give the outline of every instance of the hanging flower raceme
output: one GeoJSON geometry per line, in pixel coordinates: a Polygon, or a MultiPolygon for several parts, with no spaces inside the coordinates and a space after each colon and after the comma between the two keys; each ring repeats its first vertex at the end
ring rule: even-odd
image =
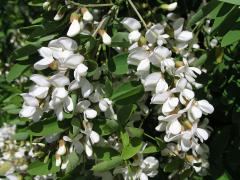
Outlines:
{"type": "MultiPolygon", "coordinates": [[[[210,128],[206,125],[202,127],[200,120],[203,114],[205,115],[213,113],[214,107],[206,100],[197,101],[195,98],[194,88],[200,86],[196,81],[197,76],[202,73],[201,69],[197,67],[191,67],[190,64],[194,56],[194,54],[188,52],[187,48],[190,46],[190,43],[193,38],[192,32],[183,29],[184,27],[184,18],[176,18],[173,22],[170,20],[169,24],[155,24],[146,31],[145,36],[141,35],[137,35],[145,39],[145,44],[141,43],[139,38],[135,38],[135,42],[129,34],[129,41],[133,44],[129,47],[128,64],[137,66],[136,73],[143,85],[145,90],[151,92],[151,103],[159,105],[160,113],[158,118],[159,124],[156,128],[157,131],[164,132],[165,134],[164,140],[169,143],[175,143],[178,148],[174,150],[177,154],[181,154],[193,151],[191,163],[196,172],[200,172],[202,168],[196,168],[193,162],[200,162],[206,171],[207,154],[204,155],[195,153],[195,148],[203,145],[201,144],[209,138],[210,128]],[[173,34],[169,34],[169,27],[171,27],[173,34]],[[164,30],[168,27],[168,31],[164,30]],[[179,61],[179,55],[181,56],[179,61]]],[[[141,27],[139,22],[132,18],[124,18],[122,23],[130,33],[137,31],[139,32],[141,27]]],[[[163,7],[169,10],[174,9],[176,4],[172,4],[163,7]]]]}

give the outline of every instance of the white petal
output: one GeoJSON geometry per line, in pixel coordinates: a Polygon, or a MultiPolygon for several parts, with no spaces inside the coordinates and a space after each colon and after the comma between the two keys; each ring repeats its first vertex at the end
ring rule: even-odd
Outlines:
{"type": "Polygon", "coordinates": [[[29,94],[32,96],[42,99],[46,97],[48,93],[49,87],[42,87],[35,85],[37,86],[32,86],[29,91],[29,94]]]}
{"type": "Polygon", "coordinates": [[[129,30],[130,32],[134,30],[139,30],[141,28],[141,24],[135,19],[133,18],[128,17],[124,18],[121,22],[125,28],[129,30]]]}
{"type": "Polygon", "coordinates": [[[193,91],[188,89],[184,89],[182,93],[183,95],[188,101],[194,98],[195,95],[193,91]]]}
{"type": "Polygon", "coordinates": [[[73,40],[73,39],[66,37],[61,37],[61,38],[54,40],[50,41],[48,45],[50,47],[59,48],[63,48],[65,50],[73,51],[77,50],[78,46],[76,42],[76,41],[73,40]]]}
{"type": "Polygon", "coordinates": [[[54,85],[52,86],[59,87],[63,87],[69,84],[70,82],[68,78],[68,77],[65,76],[61,74],[57,74],[53,76],[50,78],[50,82],[54,85]]]}
{"type": "Polygon", "coordinates": [[[87,79],[83,78],[82,78],[80,82],[81,84],[81,89],[82,95],[85,99],[86,98],[91,94],[93,90],[93,86],[91,85],[87,79]]]}
{"type": "Polygon", "coordinates": [[[169,98],[168,102],[170,106],[170,107],[175,108],[178,104],[179,101],[178,98],[174,97],[170,97],[172,98],[169,98]]]}
{"type": "Polygon", "coordinates": [[[85,100],[78,102],[77,107],[77,109],[81,112],[82,112],[88,108],[91,104],[90,101],[86,100],[85,100]]]}
{"type": "Polygon", "coordinates": [[[76,19],[74,19],[71,24],[68,30],[67,35],[67,36],[72,37],[73,37],[80,33],[81,29],[81,26],[78,20],[76,19]]]}
{"type": "Polygon", "coordinates": [[[74,54],[70,56],[65,60],[64,64],[67,66],[67,67],[71,69],[75,69],[78,65],[84,61],[84,57],[82,55],[78,54],[74,54]]]}
{"type": "Polygon", "coordinates": [[[158,83],[157,82],[156,91],[155,89],[156,94],[165,92],[166,90],[167,92],[168,86],[168,85],[164,79],[160,79],[158,83]]]}
{"type": "Polygon", "coordinates": [[[84,145],[85,151],[88,157],[91,157],[93,153],[92,148],[89,142],[88,144],[85,143],[84,145]]]}
{"type": "Polygon", "coordinates": [[[144,82],[144,85],[145,91],[154,91],[158,82],[161,78],[162,76],[160,72],[154,72],[156,73],[152,73],[147,76],[144,82]]]}
{"type": "Polygon", "coordinates": [[[111,41],[112,41],[110,36],[105,32],[102,34],[102,39],[104,44],[109,45],[111,45],[111,41]]]}
{"type": "Polygon", "coordinates": [[[73,111],[73,107],[74,109],[73,104],[73,103],[72,99],[68,96],[69,97],[65,98],[64,104],[64,108],[66,112],[70,112],[73,111]]]}
{"type": "Polygon", "coordinates": [[[36,107],[40,106],[39,105],[39,101],[34,97],[26,93],[21,94],[22,98],[23,96],[24,102],[25,104],[29,106],[36,107]]]}
{"type": "Polygon", "coordinates": [[[133,30],[135,31],[130,32],[128,36],[128,38],[130,42],[130,43],[135,42],[136,42],[140,39],[141,35],[141,33],[137,30],[133,30]]]}
{"type": "Polygon", "coordinates": [[[147,51],[146,51],[142,49],[137,49],[135,50],[129,54],[128,59],[128,64],[137,65],[143,60],[147,58],[148,58],[148,54],[147,51]]]}
{"type": "Polygon", "coordinates": [[[99,105],[100,110],[104,112],[109,108],[109,106],[107,102],[103,99],[104,100],[100,100],[99,105]]]}
{"type": "Polygon", "coordinates": [[[186,42],[190,41],[193,37],[193,36],[192,32],[188,31],[182,31],[176,38],[177,40],[182,42],[186,42]]]}
{"type": "Polygon", "coordinates": [[[150,69],[150,63],[149,59],[144,59],[146,60],[142,60],[138,66],[137,68],[137,72],[140,74],[142,74],[144,72],[148,72],[150,69]]]}
{"type": "Polygon", "coordinates": [[[174,21],[173,26],[174,32],[174,36],[177,37],[182,31],[184,23],[184,18],[178,18],[178,19],[174,21]]]}
{"type": "Polygon", "coordinates": [[[176,85],[176,87],[180,89],[181,90],[185,88],[187,84],[187,80],[184,78],[180,78],[182,79],[179,79],[176,85]]]}
{"type": "Polygon", "coordinates": [[[213,113],[214,109],[214,108],[208,101],[204,100],[199,100],[201,101],[198,101],[199,106],[203,112],[209,114],[213,113]]]}
{"type": "Polygon", "coordinates": [[[59,107],[55,107],[55,109],[54,109],[58,120],[61,121],[65,118],[64,117],[63,110],[61,106],[57,106],[59,107]]]}
{"type": "Polygon", "coordinates": [[[55,88],[52,93],[52,97],[56,97],[60,99],[63,99],[67,97],[68,93],[68,91],[63,87],[58,87],[60,88],[55,88]]]}
{"type": "Polygon", "coordinates": [[[83,64],[79,64],[75,70],[74,72],[74,76],[77,81],[80,81],[82,79],[80,78],[87,75],[87,73],[88,67],[83,64]]]}
{"type": "Polygon", "coordinates": [[[154,104],[163,104],[168,98],[170,94],[169,92],[165,92],[163,93],[154,95],[151,100],[151,103],[154,104]]]}
{"type": "Polygon", "coordinates": [[[191,108],[191,112],[192,114],[194,119],[198,119],[201,118],[202,114],[202,112],[198,107],[194,106],[191,108]]]}
{"type": "Polygon", "coordinates": [[[48,66],[55,60],[52,58],[44,58],[34,64],[34,68],[37,70],[42,70],[48,68],[48,66]]]}
{"type": "Polygon", "coordinates": [[[84,112],[86,116],[88,119],[92,119],[96,117],[97,116],[97,112],[95,110],[91,109],[86,109],[84,112]]]}
{"type": "Polygon", "coordinates": [[[83,14],[83,20],[86,21],[92,21],[93,20],[93,16],[87,9],[83,14]]]}
{"type": "Polygon", "coordinates": [[[141,173],[140,176],[140,178],[138,179],[143,180],[148,180],[148,176],[144,173],[141,173]]]}
{"type": "Polygon", "coordinates": [[[34,74],[30,76],[30,80],[32,80],[34,82],[38,85],[44,87],[49,87],[50,85],[50,84],[47,77],[44,76],[39,74],[34,74]]]}
{"type": "Polygon", "coordinates": [[[42,48],[38,49],[39,54],[44,58],[52,58],[52,50],[50,48],[46,47],[40,47],[42,48]]]}
{"type": "Polygon", "coordinates": [[[95,131],[91,131],[90,136],[90,137],[92,144],[98,143],[100,141],[100,137],[99,134],[98,135],[95,131]]]}
{"type": "Polygon", "coordinates": [[[197,128],[197,134],[201,141],[203,140],[207,140],[209,136],[208,132],[204,129],[200,128],[197,128]]]}
{"type": "Polygon", "coordinates": [[[19,113],[20,117],[24,117],[29,118],[36,112],[36,107],[28,106],[23,106],[23,107],[19,113]]]}
{"type": "Polygon", "coordinates": [[[178,120],[174,120],[170,125],[169,128],[169,132],[175,135],[180,133],[181,131],[181,125],[178,120]]]}
{"type": "Polygon", "coordinates": [[[191,136],[187,134],[188,135],[184,135],[182,136],[181,145],[181,150],[185,152],[189,150],[192,146],[191,140],[191,136]]]}
{"type": "Polygon", "coordinates": [[[69,85],[68,90],[71,91],[75,90],[81,87],[79,86],[81,85],[79,81],[75,80],[73,80],[69,85]]]}

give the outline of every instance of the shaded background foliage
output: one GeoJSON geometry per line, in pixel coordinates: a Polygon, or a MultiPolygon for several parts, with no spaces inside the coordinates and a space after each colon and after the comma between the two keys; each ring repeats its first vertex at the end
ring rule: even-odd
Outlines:
{"type": "MultiPolygon", "coordinates": [[[[239,1],[224,0],[220,1],[214,0],[208,2],[200,0],[179,0],[176,12],[182,16],[190,19],[188,23],[189,27],[195,29],[194,33],[198,35],[200,47],[204,49],[199,55],[199,64],[209,72],[202,75],[198,80],[205,85],[198,94],[199,97],[207,95],[212,101],[215,108],[214,114],[209,117],[210,123],[214,130],[210,138],[207,143],[210,147],[210,176],[203,179],[238,179],[240,175],[240,96],[239,92],[240,82],[239,73],[240,75],[240,42],[240,17],[239,1]],[[212,30],[210,34],[203,30],[206,19],[211,19],[212,30]],[[214,49],[209,46],[210,41],[214,38],[218,39],[219,43],[214,49]]],[[[16,123],[23,127],[27,120],[19,119],[17,115],[22,103],[22,101],[18,94],[24,91],[29,85],[19,76],[28,77],[31,73],[32,69],[30,69],[28,63],[38,56],[35,53],[38,48],[66,30],[64,27],[68,22],[69,14],[60,22],[54,22],[52,18],[56,12],[43,12],[41,0],[28,1],[22,0],[10,0],[0,7],[0,68],[2,74],[0,78],[0,123],[8,121],[12,123],[16,123]]],[[[163,2],[169,3],[171,1],[151,0],[136,0],[134,2],[146,21],[158,22],[162,19],[161,14],[164,13],[158,6],[163,2]]],[[[115,2],[123,5],[119,13],[120,16],[126,16],[126,7],[123,0],[115,2]]],[[[166,174],[162,172],[156,179],[160,178],[167,178],[166,174]]],[[[151,125],[144,123],[144,129],[152,129],[151,125]]],[[[100,3],[97,1],[81,1],[81,3],[100,3]]],[[[128,11],[128,16],[135,16],[134,12],[128,11]]],[[[151,135],[155,135],[150,131],[151,135]]]]}

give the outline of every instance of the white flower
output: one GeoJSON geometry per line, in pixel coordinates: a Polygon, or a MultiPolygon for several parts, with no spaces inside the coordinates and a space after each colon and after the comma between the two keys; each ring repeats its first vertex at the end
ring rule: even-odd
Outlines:
{"type": "Polygon", "coordinates": [[[89,108],[91,104],[90,101],[86,100],[85,100],[78,102],[77,107],[77,109],[79,112],[84,114],[84,119],[92,119],[96,117],[97,116],[97,112],[93,109],[89,108]]]}
{"type": "Polygon", "coordinates": [[[87,73],[88,67],[83,64],[79,64],[75,70],[74,71],[74,76],[77,81],[80,81],[81,79],[81,77],[83,77],[87,75],[87,73]]]}
{"type": "Polygon", "coordinates": [[[158,67],[162,66],[161,65],[161,62],[171,57],[172,53],[168,48],[160,46],[159,46],[157,47],[156,47],[152,53],[149,58],[152,64],[158,67]]]}
{"type": "Polygon", "coordinates": [[[80,80],[80,81],[75,80],[70,83],[69,88],[70,91],[75,90],[79,88],[81,88],[81,92],[83,97],[85,98],[89,97],[93,90],[93,87],[91,83],[90,85],[90,83],[86,78],[82,77],[80,80]]]}
{"type": "Polygon", "coordinates": [[[64,118],[63,113],[63,108],[66,112],[70,112],[73,111],[73,104],[72,99],[68,96],[68,92],[65,88],[65,86],[69,84],[69,80],[66,76],[59,74],[55,74],[57,75],[52,76],[50,80],[53,86],[55,87],[52,93],[52,98],[50,102],[49,103],[50,108],[54,110],[57,116],[57,119],[61,121],[64,118]]]}
{"type": "Polygon", "coordinates": [[[152,44],[157,42],[158,45],[161,46],[166,43],[167,43],[166,39],[170,37],[169,36],[168,34],[163,34],[164,32],[164,26],[163,26],[160,24],[155,24],[157,25],[153,25],[149,30],[148,29],[145,35],[146,38],[149,43],[153,43],[152,44]]]}
{"type": "Polygon", "coordinates": [[[53,63],[54,59],[53,57],[53,53],[51,49],[47,47],[43,47],[38,50],[39,54],[44,58],[34,64],[34,68],[38,70],[42,70],[48,68],[51,63],[53,63]]]}
{"type": "Polygon", "coordinates": [[[186,108],[188,111],[188,116],[191,121],[193,121],[202,117],[202,114],[206,115],[209,114],[213,113],[214,109],[214,107],[206,100],[201,100],[199,101],[193,101],[189,102],[188,106],[186,108]]]}
{"type": "Polygon", "coordinates": [[[180,133],[181,131],[181,125],[178,120],[178,119],[181,115],[180,112],[179,114],[175,114],[169,115],[165,117],[163,116],[159,116],[158,118],[159,122],[158,126],[156,126],[155,130],[162,132],[162,131],[166,131],[167,134],[170,133],[175,135],[180,133]]]}
{"type": "Polygon", "coordinates": [[[140,174],[140,178],[141,180],[148,179],[148,177],[153,177],[157,175],[158,173],[159,162],[158,161],[155,157],[151,156],[148,156],[148,157],[144,159],[140,166],[140,167],[142,171],[141,176],[140,174]]]}
{"type": "Polygon", "coordinates": [[[199,68],[193,67],[189,67],[187,60],[184,57],[183,60],[184,65],[180,67],[176,70],[176,75],[181,75],[179,76],[184,77],[191,83],[195,81],[195,78],[197,78],[197,75],[196,74],[200,75],[201,74],[201,70],[199,68]]]}
{"type": "Polygon", "coordinates": [[[141,48],[137,48],[131,52],[128,57],[127,63],[129,64],[138,66],[141,62],[143,60],[147,59],[149,55],[147,51],[141,48]]]}
{"type": "Polygon", "coordinates": [[[93,155],[93,151],[92,146],[93,145],[99,142],[100,141],[100,137],[98,133],[92,130],[93,124],[89,122],[84,121],[83,123],[84,123],[85,130],[80,132],[86,135],[85,139],[85,143],[84,145],[85,151],[88,157],[91,157],[93,155]]]}
{"type": "Polygon", "coordinates": [[[19,111],[19,116],[21,117],[25,117],[31,119],[33,119],[33,121],[38,121],[41,117],[43,112],[41,108],[39,108],[39,101],[34,97],[28,94],[24,93],[25,94],[21,94],[24,100],[23,106],[20,112],[19,111]]]}
{"type": "Polygon", "coordinates": [[[51,84],[50,83],[47,77],[44,76],[39,74],[34,74],[30,77],[30,81],[31,80],[37,84],[35,85],[34,86],[30,88],[29,93],[32,96],[42,99],[46,98],[47,94],[48,96],[48,91],[51,84]]]}
{"type": "Polygon", "coordinates": [[[72,21],[67,33],[67,36],[72,37],[73,37],[80,33],[81,29],[81,25],[78,19],[73,19],[73,21],[72,21]]]}

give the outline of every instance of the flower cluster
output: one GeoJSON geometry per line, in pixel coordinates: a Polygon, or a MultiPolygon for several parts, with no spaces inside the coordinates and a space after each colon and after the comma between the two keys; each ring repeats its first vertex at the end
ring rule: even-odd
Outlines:
{"type": "Polygon", "coordinates": [[[193,165],[200,162],[201,166],[195,167],[196,172],[200,173],[205,170],[208,165],[207,161],[208,147],[203,142],[208,139],[211,128],[207,125],[208,121],[201,122],[200,119],[203,115],[211,114],[214,110],[213,106],[206,100],[196,100],[194,90],[202,85],[196,82],[197,75],[201,75],[202,71],[199,67],[192,67],[191,63],[196,60],[193,53],[192,49],[198,45],[192,43],[193,33],[183,29],[184,25],[184,19],[176,17],[173,13],[167,15],[169,23],[157,24],[152,25],[146,32],[144,37],[140,32],[141,25],[135,18],[124,18],[122,21],[123,26],[130,31],[128,39],[131,43],[129,49],[128,64],[133,65],[137,67],[135,73],[141,81],[144,87],[146,93],[150,91],[151,97],[151,104],[156,104],[159,108],[158,125],[155,129],[157,131],[165,133],[164,140],[175,147],[176,154],[180,155],[193,165]],[[188,158],[189,152],[192,152],[192,158],[188,158]]]}
{"type": "Polygon", "coordinates": [[[40,120],[44,115],[43,114],[53,110],[57,118],[61,122],[68,113],[82,114],[83,120],[82,125],[84,130],[80,130],[79,134],[72,139],[66,136],[64,136],[62,140],[59,141],[59,148],[56,153],[56,162],[57,166],[61,165],[62,169],[66,168],[66,163],[62,163],[61,158],[66,152],[65,142],[70,142],[71,144],[68,152],[71,153],[73,149],[80,154],[84,150],[89,158],[93,155],[92,149],[92,145],[99,142],[100,138],[96,132],[92,130],[92,124],[89,120],[96,118],[97,114],[101,112],[105,114],[105,117],[115,119],[117,118],[112,106],[112,101],[104,97],[104,92],[102,88],[97,87],[95,88],[86,77],[88,69],[86,62],[83,56],[76,52],[78,47],[75,41],[67,37],[63,37],[49,42],[48,47],[43,47],[38,50],[43,59],[34,64],[34,68],[37,70],[42,70],[48,68],[56,72],[54,74],[48,77],[41,74],[34,74],[29,78],[36,84],[30,88],[29,93],[23,93],[22,96],[24,100],[22,109],[19,113],[20,117],[25,117],[31,119],[36,122],[40,120]],[[77,102],[75,107],[73,100],[69,95],[78,92],[74,90],[80,90],[81,94],[77,94],[77,102]],[[93,103],[94,105],[95,109],[90,107],[93,103]],[[96,105],[99,105],[96,111],[96,105]]]}
{"type": "MultiPolygon", "coordinates": [[[[37,149],[37,145],[35,146],[31,144],[27,141],[18,141],[13,138],[13,135],[15,135],[16,127],[15,125],[3,124],[3,125],[0,129],[0,155],[1,153],[0,160],[0,170],[1,176],[5,176],[7,179],[14,180],[21,179],[24,174],[26,174],[29,163],[38,153],[37,149]]],[[[41,176],[41,179],[47,179],[45,178],[41,176]]],[[[34,177],[34,179],[38,179],[38,177],[34,177]]],[[[51,175],[47,176],[50,177],[51,175]]]]}

